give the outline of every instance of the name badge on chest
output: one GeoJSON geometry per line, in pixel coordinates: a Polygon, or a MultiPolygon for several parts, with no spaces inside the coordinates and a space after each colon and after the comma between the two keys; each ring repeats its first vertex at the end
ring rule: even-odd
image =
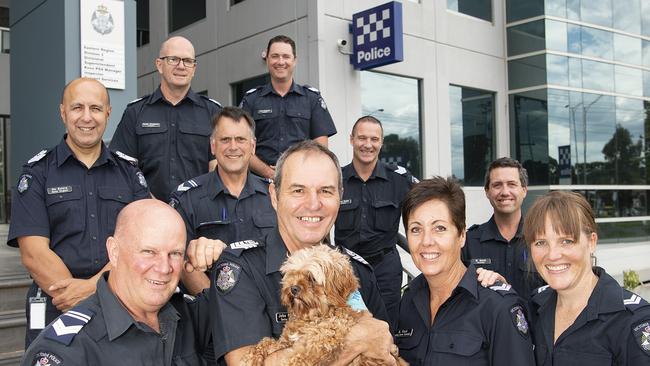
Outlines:
{"type": "Polygon", "coordinates": [[[288,312],[277,312],[275,315],[275,319],[277,323],[286,323],[288,320],[288,312]]]}
{"type": "Polygon", "coordinates": [[[478,265],[487,265],[492,264],[492,262],[491,258],[473,258],[475,259],[471,259],[471,264],[478,265]]]}
{"type": "Polygon", "coordinates": [[[158,128],[160,127],[160,123],[146,122],[142,122],[141,125],[144,128],[158,128]]]}
{"type": "Polygon", "coordinates": [[[413,333],[413,328],[409,329],[402,329],[397,331],[394,336],[397,338],[404,338],[411,337],[413,333]]]}
{"type": "Polygon", "coordinates": [[[47,188],[47,194],[49,195],[53,195],[57,194],[66,193],[72,192],[72,186],[63,186],[59,187],[55,187],[47,188]]]}

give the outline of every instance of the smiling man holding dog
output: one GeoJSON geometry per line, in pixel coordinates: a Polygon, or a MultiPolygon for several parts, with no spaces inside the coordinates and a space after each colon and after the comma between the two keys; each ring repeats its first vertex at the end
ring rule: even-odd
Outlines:
{"type": "MultiPolygon", "coordinates": [[[[241,358],[249,348],[265,337],[279,337],[287,319],[287,312],[280,302],[280,292],[282,276],[279,270],[287,255],[314,245],[319,245],[330,230],[337,216],[341,193],[341,172],[336,156],[324,147],[312,141],[304,141],[289,148],[278,161],[274,183],[269,186],[273,205],[277,212],[278,227],[261,241],[245,240],[230,244],[218,260],[213,271],[210,292],[215,353],[218,358],[223,356],[229,365],[239,365],[241,358]]],[[[368,356],[395,361],[390,354],[392,338],[385,322],[366,317],[349,330],[345,349],[339,359],[340,364],[346,364],[359,354],[370,352],[368,344],[382,345],[382,354],[373,353],[368,356]]],[[[374,316],[384,321],[387,317],[371,268],[365,261],[352,252],[348,252],[356,274],[359,279],[363,302],[374,316]]],[[[267,364],[282,364],[284,354],[280,351],[272,354],[273,359],[267,359],[267,364]]],[[[199,269],[212,262],[198,255],[202,263],[195,263],[199,269]]]]}

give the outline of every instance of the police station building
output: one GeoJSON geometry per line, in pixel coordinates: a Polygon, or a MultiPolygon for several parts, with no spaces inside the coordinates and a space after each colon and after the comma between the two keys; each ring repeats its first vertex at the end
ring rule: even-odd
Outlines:
{"type": "MultiPolygon", "coordinates": [[[[598,263],[620,280],[623,269],[636,269],[644,280],[650,280],[650,212],[650,139],[650,0],[406,0],[388,3],[384,0],[191,0],[136,0],[137,14],[137,97],[153,92],[160,82],[154,63],[161,43],[170,36],[181,35],[194,42],[198,64],[191,88],[227,105],[237,105],[246,91],[269,81],[262,55],[270,38],[281,33],[295,39],[297,46],[296,82],[319,88],[339,132],[330,139],[330,147],[345,165],[353,158],[348,138],[353,122],[362,115],[371,114],[384,122],[385,141],[381,158],[404,166],[419,178],[453,175],[464,184],[467,197],[467,224],[487,222],[492,211],[482,188],[487,163],[500,156],[510,156],[521,161],[528,171],[530,184],[526,205],[548,190],[573,190],[585,194],[596,212],[599,231],[598,263]]],[[[119,121],[121,110],[114,110],[109,133],[119,121]]]]}

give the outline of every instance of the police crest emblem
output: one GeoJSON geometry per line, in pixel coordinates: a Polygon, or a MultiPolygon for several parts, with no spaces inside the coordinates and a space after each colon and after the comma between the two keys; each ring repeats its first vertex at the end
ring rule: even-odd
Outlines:
{"type": "Polygon", "coordinates": [[[20,178],[17,187],[18,192],[22,194],[23,193],[29,189],[33,176],[28,174],[22,174],[20,178]]]}
{"type": "Polygon", "coordinates": [[[521,335],[527,338],[529,331],[529,326],[522,307],[518,305],[510,309],[511,318],[515,326],[521,335]]]}
{"type": "Polygon", "coordinates": [[[633,328],[634,336],[638,344],[643,351],[648,355],[650,355],[650,322],[645,322],[640,324],[639,324],[633,328]]]}
{"type": "Polygon", "coordinates": [[[105,35],[111,33],[115,26],[113,18],[111,14],[106,6],[100,4],[97,8],[93,13],[91,17],[91,23],[95,31],[102,35],[105,35]]]}
{"type": "Polygon", "coordinates": [[[62,359],[58,356],[50,352],[41,351],[36,354],[34,359],[32,363],[35,366],[46,366],[61,365],[62,359]]]}
{"type": "Polygon", "coordinates": [[[218,290],[223,294],[225,294],[232,290],[237,283],[239,279],[239,275],[241,271],[241,266],[235,263],[231,262],[223,262],[218,265],[216,269],[216,279],[215,283],[218,290]]]}

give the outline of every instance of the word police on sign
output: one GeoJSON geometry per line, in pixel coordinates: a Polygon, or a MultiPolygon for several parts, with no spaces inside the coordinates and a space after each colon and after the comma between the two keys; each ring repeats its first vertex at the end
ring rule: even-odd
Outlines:
{"type": "Polygon", "coordinates": [[[353,14],[351,28],[353,43],[353,53],[350,58],[353,66],[357,69],[363,70],[403,61],[403,39],[402,16],[402,6],[400,2],[393,1],[358,13],[353,14]]]}

